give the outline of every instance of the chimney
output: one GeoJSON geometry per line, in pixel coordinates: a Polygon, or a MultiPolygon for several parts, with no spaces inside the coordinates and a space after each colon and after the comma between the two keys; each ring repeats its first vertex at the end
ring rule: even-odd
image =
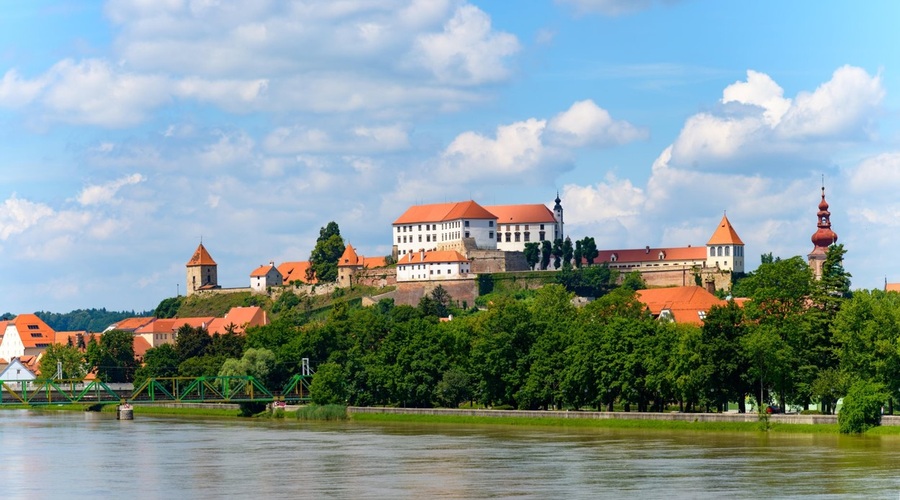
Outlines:
{"type": "Polygon", "coordinates": [[[648,254],[649,254],[650,248],[651,247],[647,246],[645,248],[645,253],[648,254]]]}
{"type": "Polygon", "coordinates": [[[425,251],[424,249],[420,249],[420,258],[421,262],[424,262],[425,258],[425,251]]]}

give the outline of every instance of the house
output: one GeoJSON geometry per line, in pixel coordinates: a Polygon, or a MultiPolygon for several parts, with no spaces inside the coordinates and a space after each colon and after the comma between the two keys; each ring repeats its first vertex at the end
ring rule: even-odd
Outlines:
{"type": "Polygon", "coordinates": [[[404,255],[397,263],[397,282],[412,281],[421,281],[455,279],[467,277],[470,272],[470,261],[458,252],[453,250],[438,250],[429,252],[421,251],[404,255]]]}
{"type": "Polygon", "coordinates": [[[217,264],[206,249],[201,242],[189,261],[186,263],[187,273],[186,294],[189,296],[199,291],[216,289],[220,288],[217,281],[217,264]]]}
{"type": "Polygon", "coordinates": [[[352,245],[348,244],[338,261],[338,277],[337,282],[339,287],[348,287],[352,285],[354,276],[367,269],[382,267],[387,265],[384,257],[366,257],[358,255],[352,245]]]}
{"type": "Polygon", "coordinates": [[[2,381],[8,385],[13,382],[18,384],[32,382],[37,378],[35,373],[31,370],[18,358],[13,358],[7,364],[0,359],[0,381],[2,381]]]}
{"type": "Polygon", "coordinates": [[[147,325],[155,320],[157,318],[150,316],[145,317],[134,317],[121,320],[111,325],[104,330],[104,332],[114,330],[118,330],[133,333],[138,329],[147,325]]]}
{"type": "Polygon", "coordinates": [[[724,306],[727,302],[717,297],[702,287],[696,286],[685,286],[681,287],[660,288],[640,290],[636,292],[638,300],[647,306],[654,318],[665,321],[701,325],[709,310],[714,306],[724,306]]]}
{"type": "Polygon", "coordinates": [[[544,204],[495,205],[483,207],[497,217],[497,230],[496,235],[497,249],[504,251],[524,251],[526,243],[548,241],[552,243],[557,239],[564,239],[563,230],[563,211],[558,194],[553,212],[544,204]]]}
{"type": "Polygon", "coordinates": [[[175,344],[175,333],[177,329],[174,324],[179,320],[172,318],[167,319],[157,319],[137,329],[133,332],[135,336],[143,337],[153,348],[163,344],[175,344]]]}
{"type": "Polygon", "coordinates": [[[247,328],[268,325],[269,321],[266,311],[257,306],[249,306],[245,307],[232,307],[223,318],[216,318],[209,324],[208,331],[210,335],[217,334],[221,335],[226,333],[230,330],[237,334],[244,334],[247,328]]]}
{"type": "Polygon", "coordinates": [[[34,314],[22,314],[13,319],[1,323],[5,323],[2,340],[0,340],[0,358],[10,360],[27,355],[36,355],[42,353],[46,347],[53,343],[55,338],[55,331],[34,314]]]}
{"type": "Polygon", "coordinates": [[[394,254],[399,259],[409,254],[421,251],[450,250],[464,253],[466,246],[463,240],[469,240],[479,249],[497,250],[496,231],[497,217],[476,202],[470,201],[422,205],[412,206],[393,222],[392,227],[394,254]]]}
{"type": "Polygon", "coordinates": [[[271,260],[268,265],[261,266],[250,273],[250,287],[252,291],[259,293],[265,293],[270,286],[279,286],[283,284],[283,276],[279,270],[271,260]]]}

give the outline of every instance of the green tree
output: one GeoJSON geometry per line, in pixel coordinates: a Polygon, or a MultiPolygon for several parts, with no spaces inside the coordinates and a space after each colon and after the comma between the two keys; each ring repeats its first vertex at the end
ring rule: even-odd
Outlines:
{"type": "Polygon", "coordinates": [[[76,347],[59,344],[50,344],[45,350],[40,361],[39,368],[42,379],[51,379],[56,376],[58,367],[61,366],[63,379],[81,379],[85,376],[86,372],[84,356],[80,350],[76,347]]]}
{"type": "Polygon", "coordinates": [[[468,373],[455,367],[444,372],[442,378],[436,387],[436,392],[437,400],[441,406],[449,408],[458,408],[460,404],[471,399],[472,395],[471,386],[471,378],[468,373]]]}
{"type": "Polygon", "coordinates": [[[175,348],[178,354],[180,364],[192,358],[203,356],[207,353],[207,348],[211,345],[212,340],[206,329],[199,327],[195,328],[185,323],[178,329],[175,342],[175,348]]]}
{"type": "Polygon", "coordinates": [[[337,264],[345,249],[345,245],[337,223],[332,221],[328,223],[325,227],[320,228],[320,233],[315,246],[311,253],[309,260],[311,262],[307,277],[308,281],[314,277],[320,282],[332,282],[336,281],[338,274],[337,264]]]}
{"type": "Polygon", "coordinates": [[[219,371],[219,376],[252,376],[265,386],[269,385],[269,375],[276,360],[275,354],[271,350],[265,349],[250,348],[246,350],[240,359],[230,358],[225,361],[219,371]]]}
{"type": "Polygon", "coordinates": [[[647,288],[646,282],[644,280],[640,271],[631,271],[624,275],[623,280],[621,286],[635,291],[642,290],[647,288]]]}
{"type": "Polygon", "coordinates": [[[183,295],[164,299],[160,302],[154,312],[154,316],[159,319],[172,318],[176,317],[178,311],[184,299],[183,295]]]}
{"type": "Polygon", "coordinates": [[[321,405],[330,404],[346,404],[349,394],[347,383],[347,376],[342,366],[336,363],[327,363],[320,365],[313,378],[310,388],[310,393],[311,401],[315,404],[321,405]]]}
{"type": "Polygon", "coordinates": [[[179,361],[175,347],[171,344],[162,344],[156,347],[148,349],[144,355],[143,360],[143,365],[136,370],[134,382],[136,387],[140,385],[149,378],[164,378],[177,376],[179,361]]]}
{"type": "Polygon", "coordinates": [[[541,270],[546,270],[549,266],[550,261],[552,254],[552,247],[551,242],[547,240],[543,240],[541,243],[541,258],[540,262],[541,270]]]}
{"type": "Polygon", "coordinates": [[[853,384],[844,398],[842,408],[838,415],[839,428],[841,433],[861,433],[872,427],[880,425],[883,405],[887,398],[885,387],[881,384],[861,379],[853,384]]]}
{"type": "Polygon", "coordinates": [[[740,411],[744,412],[744,396],[747,391],[742,379],[748,368],[741,347],[741,340],[746,334],[743,310],[730,300],[725,306],[713,306],[707,313],[702,326],[702,342],[701,346],[703,363],[699,369],[705,378],[703,383],[708,401],[714,404],[720,411],[724,410],[729,401],[739,401],[740,411]]]}
{"type": "Polygon", "coordinates": [[[593,237],[586,237],[581,240],[582,242],[582,255],[589,267],[594,264],[594,260],[598,257],[599,254],[596,243],[593,237]]]}
{"type": "Polygon", "coordinates": [[[568,237],[566,237],[562,244],[562,257],[563,267],[570,268],[572,267],[572,260],[574,254],[572,240],[568,237]]]}
{"type": "Polygon", "coordinates": [[[92,335],[87,347],[86,354],[87,364],[95,370],[99,379],[105,382],[120,383],[133,381],[134,373],[137,366],[134,353],[132,333],[119,330],[112,330],[101,335],[99,341],[92,335]]]}
{"type": "Polygon", "coordinates": [[[530,242],[525,244],[524,255],[529,268],[533,270],[540,260],[541,259],[539,243],[537,242],[530,242]]]}
{"type": "Polygon", "coordinates": [[[575,267],[579,269],[582,267],[583,255],[582,240],[575,240],[575,247],[573,256],[575,267]]]}

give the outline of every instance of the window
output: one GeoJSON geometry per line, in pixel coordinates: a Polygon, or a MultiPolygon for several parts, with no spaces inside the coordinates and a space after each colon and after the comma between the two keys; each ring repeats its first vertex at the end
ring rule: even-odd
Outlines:
{"type": "Polygon", "coordinates": [[[515,225],[515,231],[519,231],[520,230],[520,226],[518,225],[519,224],[515,225]]]}
{"type": "Polygon", "coordinates": [[[30,330],[39,330],[39,327],[40,326],[31,324],[26,327],[30,330]]]}
{"type": "Polygon", "coordinates": [[[464,220],[464,227],[470,227],[470,221],[466,220],[465,222],[464,220]]]}
{"type": "Polygon", "coordinates": [[[401,243],[401,237],[399,236],[398,235],[397,240],[398,244],[401,243]]]}
{"type": "Polygon", "coordinates": [[[715,255],[715,249],[714,247],[710,247],[710,257],[714,257],[715,255]]]}
{"type": "Polygon", "coordinates": [[[725,256],[729,256],[730,252],[730,247],[727,246],[724,248],[725,252],[725,256]]]}
{"type": "Polygon", "coordinates": [[[540,231],[539,234],[539,240],[542,241],[546,239],[546,234],[544,231],[540,231]]]}
{"type": "MultiPolygon", "coordinates": [[[[526,242],[530,242],[530,232],[527,232],[527,230],[524,234],[524,241],[526,242]]],[[[527,226],[526,227],[527,229],[527,226]]]]}
{"type": "Polygon", "coordinates": [[[465,233],[465,238],[469,238],[470,236],[470,234],[467,230],[465,233]]]}
{"type": "Polygon", "coordinates": [[[494,221],[490,220],[492,221],[489,221],[489,227],[494,227],[494,221]]]}
{"type": "Polygon", "coordinates": [[[398,233],[402,230],[401,229],[398,225],[396,228],[398,233]]]}
{"type": "Polygon", "coordinates": [[[430,242],[431,240],[431,235],[426,235],[426,242],[430,242]]]}
{"type": "Polygon", "coordinates": [[[544,224],[540,224],[540,229],[541,231],[545,230],[545,228],[544,224]]]}
{"type": "Polygon", "coordinates": [[[493,231],[489,231],[489,239],[493,239],[494,237],[494,233],[493,231]]]}
{"type": "Polygon", "coordinates": [[[514,232],[515,236],[514,238],[515,242],[519,242],[520,240],[520,233],[518,232],[514,232]]]}
{"type": "Polygon", "coordinates": [[[505,233],[505,240],[506,242],[510,242],[511,240],[511,234],[509,233],[505,233]]]}
{"type": "Polygon", "coordinates": [[[42,336],[43,335],[39,332],[32,332],[31,335],[32,338],[41,338],[42,336]]]}
{"type": "Polygon", "coordinates": [[[527,231],[529,230],[529,225],[524,225],[524,230],[527,231]]]}
{"type": "Polygon", "coordinates": [[[422,235],[420,235],[422,234],[418,235],[418,242],[422,242],[422,235]]]}
{"type": "Polygon", "coordinates": [[[420,231],[422,230],[422,226],[420,223],[418,226],[418,230],[420,231]]]}

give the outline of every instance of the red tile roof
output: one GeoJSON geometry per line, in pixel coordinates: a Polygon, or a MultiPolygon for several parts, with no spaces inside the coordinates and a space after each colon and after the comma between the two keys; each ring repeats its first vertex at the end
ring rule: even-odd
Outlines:
{"type": "Polygon", "coordinates": [[[54,342],[55,332],[51,327],[34,314],[20,314],[11,323],[15,325],[21,340],[25,348],[34,348],[43,345],[48,345],[54,342]]]}
{"type": "Polygon", "coordinates": [[[683,323],[702,324],[705,314],[714,305],[725,305],[726,301],[718,298],[702,287],[694,286],[661,288],[641,290],[637,291],[637,298],[649,308],[653,316],[659,316],[664,308],[671,312],[676,322],[683,323]]]}
{"type": "Polygon", "coordinates": [[[284,262],[277,267],[283,278],[284,283],[289,284],[298,280],[306,283],[313,284],[317,283],[317,280],[314,276],[311,280],[307,280],[306,273],[311,264],[307,261],[293,261],[291,262],[284,262]]]}
{"type": "Polygon", "coordinates": [[[359,262],[359,258],[352,245],[348,244],[345,248],[343,253],[338,262],[338,266],[356,266],[359,262]]]}
{"type": "Polygon", "coordinates": [[[146,353],[152,346],[144,337],[138,335],[133,337],[133,346],[134,354],[136,358],[143,358],[146,353]]]}
{"type": "Polygon", "coordinates": [[[235,333],[243,334],[247,328],[257,326],[263,326],[269,324],[267,314],[261,307],[254,306],[248,307],[234,307],[222,318],[217,318],[213,320],[208,328],[209,334],[226,334],[228,326],[233,324],[235,333]]]}
{"type": "Polygon", "coordinates": [[[472,200],[469,201],[437,204],[419,205],[410,207],[407,211],[394,221],[394,225],[401,224],[405,224],[446,221],[464,219],[496,219],[496,216],[472,200]]]}
{"type": "Polygon", "coordinates": [[[706,245],[742,245],[744,244],[725,215],[723,217],[719,225],[706,245]]]}
{"type": "Polygon", "coordinates": [[[633,263],[654,261],[663,262],[695,260],[706,260],[706,247],[681,247],[649,248],[641,249],[601,250],[594,262],[599,263],[607,262],[612,263],[633,263]],[[663,252],[665,258],[659,259],[659,252],[663,252]],[[611,258],[616,255],[615,261],[611,258]]]}
{"type": "Polygon", "coordinates": [[[419,263],[432,263],[455,262],[468,262],[468,260],[458,252],[453,250],[447,250],[443,251],[436,251],[426,252],[423,260],[421,252],[412,252],[405,255],[398,262],[399,265],[419,263]]]}
{"type": "Polygon", "coordinates": [[[86,331],[59,331],[55,332],[53,344],[66,345],[71,341],[71,345],[76,346],[77,344],[77,339],[79,335],[86,343],[88,336],[86,331]]]}
{"type": "Polygon", "coordinates": [[[250,273],[250,277],[264,277],[268,274],[271,269],[275,268],[274,264],[270,264],[268,265],[264,265],[259,267],[250,273]]]}
{"type": "Polygon", "coordinates": [[[187,267],[202,266],[210,265],[213,266],[217,265],[203,245],[201,242],[191,258],[186,265],[187,267]]]}
{"type": "Polygon", "coordinates": [[[885,291],[888,292],[892,291],[896,292],[900,292],[900,283],[886,283],[885,286],[885,291]]]}
{"type": "Polygon", "coordinates": [[[554,223],[556,222],[553,212],[546,206],[542,204],[523,204],[519,205],[508,205],[486,206],[484,208],[496,216],[498,224],[535,223],[554,223]]]}
{"type": "Polygon", "coordinates": [[[134,317],[124,319],[110,326],[110,328],[118,330],[133,332],[137,329],[146,325],[155,320],[155,317],[134,317]]]}
{"type": "Polygon", "coordinates": [[[171,318],[165,319],[157,319],[135,330],[134,333],[137,334],[164,333],[171,333],[175,328],[174,326],[177,319],[171,318]]]}

